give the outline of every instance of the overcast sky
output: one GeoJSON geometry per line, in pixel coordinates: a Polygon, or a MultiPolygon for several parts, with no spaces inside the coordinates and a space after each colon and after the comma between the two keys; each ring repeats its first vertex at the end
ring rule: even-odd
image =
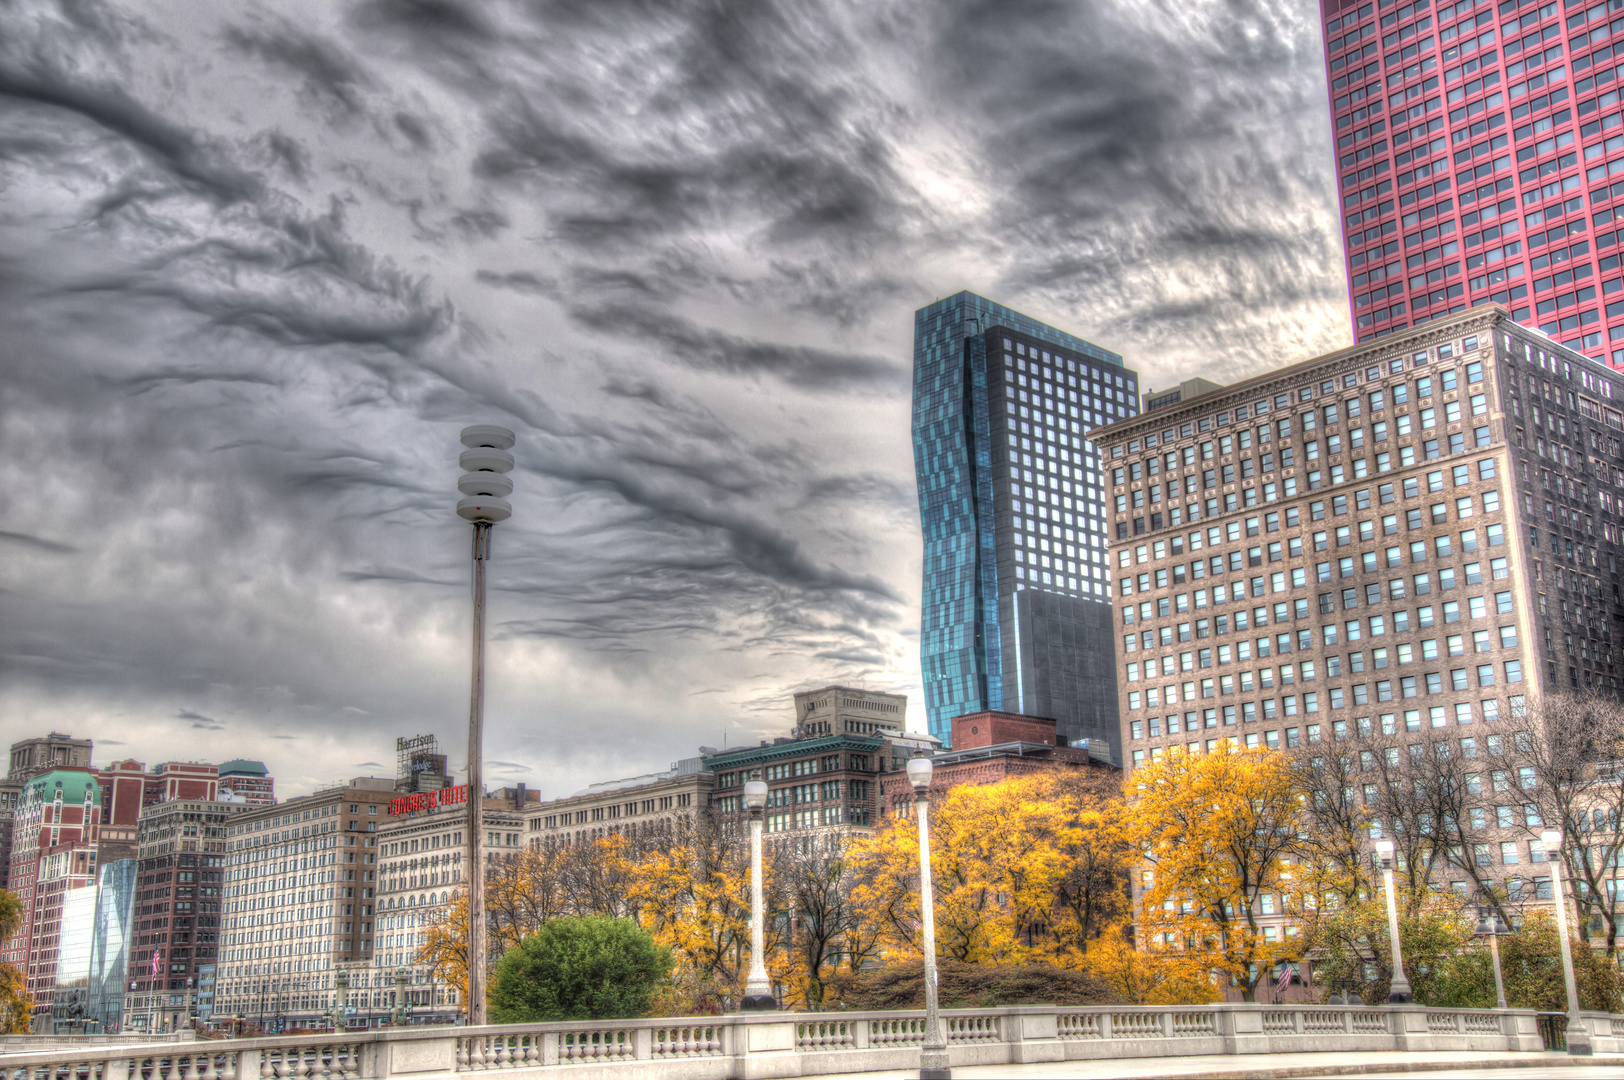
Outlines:
{"type": "Polygon", "coordinates": [[[455,0],[0,0],[0,735],[9,741],[55,729],[97,739],[97,760],[264,758],[287,796],[362,773],[392,774],[394,736],[438,733],[459,766],[465,759],[469,644],[468,527],[453,516],[458,428],[493,421],[518,431],[515,518],[497,528],[491,574],[487,778],[565,793],[588,782],[663,768],[696,748],[787,733],[791,692],[834,681],[910,695],[910,726],[924,726],[917,651],[920,545],[909,430],[912,311],[966,287],[1118,352],[1155,387],[1199,373],[1228,381],[1349,342],[1316,7],[1310,0],[706,2],[455,0]]]}

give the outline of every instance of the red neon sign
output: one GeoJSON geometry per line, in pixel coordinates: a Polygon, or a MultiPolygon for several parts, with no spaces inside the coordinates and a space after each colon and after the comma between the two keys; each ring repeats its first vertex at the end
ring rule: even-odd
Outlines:
{"type": "Polygon", "coordinates": [[[468,798],[468,785],[462,785],[434,791],[416,793],[392,800],[389,806],[389,815],[397,815],[408,814],[466,802],[468,798]]]}

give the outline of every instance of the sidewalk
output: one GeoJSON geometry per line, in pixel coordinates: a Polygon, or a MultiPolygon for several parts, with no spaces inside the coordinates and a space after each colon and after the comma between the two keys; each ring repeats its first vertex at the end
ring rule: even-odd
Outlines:
{"type": "MultiPolygon", "coordinates": [[[[1624,1075],[1624,1054],[1577,1058],[1561,1053],[1487,1054],[1456,1052],[1388,1052],[1380,1053],[1312,1053],[1264,1055],[1233,1055],[1097,1060],[953,1068],[954,1080],[992,1080],[996,1078],[1042,1078],[1086,1080],[1266,1080],[1301,1077],[1358,1077],[1362,1080],[1382,1080],[1422,1073],[1447,1076],[1519,1080],[1550,1077],[1565,1080],[1620,1080],[1624,1075]]],[[[916,1080],[918,1071],[885,1071],[810,1077],[803,1080],[848,1080],[856,1076],[872,1080],[916,1080]]]]}

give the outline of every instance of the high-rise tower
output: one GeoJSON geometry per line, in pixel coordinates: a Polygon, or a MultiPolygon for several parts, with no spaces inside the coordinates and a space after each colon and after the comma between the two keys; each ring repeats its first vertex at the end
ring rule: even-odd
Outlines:
{"type": "Polygon", "coordinates": [[[1115,678],[1104,636],[1112,632],[1105,507],[1095,454],[1082,435],[1088,428],[1138,414],[1138,380],[1117,355],[966,291],[916,311],[913,436],[924,540],[921,664],[930,733],[948,742],[952,717],[990,709],[1052,717],[1066,740],[1105,739],[1119,759],[1115,678]]]}
{"type": "Polygon", "coordinates": [[[1515,319],[1592,358],[1624,366],[1624,306],[1615,214],[1624,217],[1624,146],[1614,50],[1623,58],[1624,20],[1617,0],[1587,4],[1511,0],[1436,4],[1390,0],[1320,0],[1355,339],[1364,342],[1491,299],[1509,308],[1515,319]]]}

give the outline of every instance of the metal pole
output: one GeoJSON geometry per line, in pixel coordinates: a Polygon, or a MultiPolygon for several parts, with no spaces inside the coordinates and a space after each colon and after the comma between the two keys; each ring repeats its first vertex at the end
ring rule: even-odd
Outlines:
{"type": "Polygon", "coordinates": [[[778,1008],[764,964],[764,908],[762,814],[761,809],[750,809],[749,818],[751,870],[751,943],[752,955],[742,1007],[743,1011],[771,1011],[778,1008]]]}
{"type": "Polygon", "coordinates": [[[1385,866],[1383,872],[1392,953],[1393,975],[1390,985],[1389,1003],[1408,1003],[1413,1001],[1412,989],[1405,972],[1402,961],[1393,869],[1385,866]]]}
{"type": "Polygon", "coordinates": [[[1573,1056],[1590,1056],[1593,1052],[1582,1016],[1571,952],[1565,899],[1561,874],[1561,855],[1553,851],[1549,856],[1564,977],[1568,1005],[1567,1052],[1573,1056]]]}
{"type": "Polygon", "coordinates": [[[468,854],[469,858],[468,997],[469,1023],[475,1027],[487,1023],[485,984],[485,919],[483,878],[482,747],[486,581],[486,564],[490,556],[491,522],[479,521],[473,525],[473,650],[468,752],[468,854]]]}
{"type": "Polygon", "coordinates": [[[1504,1010],[1508,1007],[1504,989],[1498,946],[1498,932],[1490,936],[1490,947],[1496,991],[1496,1009],[1504,1010]]]}
{"type": "Polygon", "coordinates": [[[951,1080],[946,1040],[939,1016],[934,919],[934,900],[929,837],[929,788],[916,794],[915,807],[919,830],[921,907],[923,931],[924,985],[926,1012],[926,1023],[920,1058],[920,1080],[951,1080]]]}

